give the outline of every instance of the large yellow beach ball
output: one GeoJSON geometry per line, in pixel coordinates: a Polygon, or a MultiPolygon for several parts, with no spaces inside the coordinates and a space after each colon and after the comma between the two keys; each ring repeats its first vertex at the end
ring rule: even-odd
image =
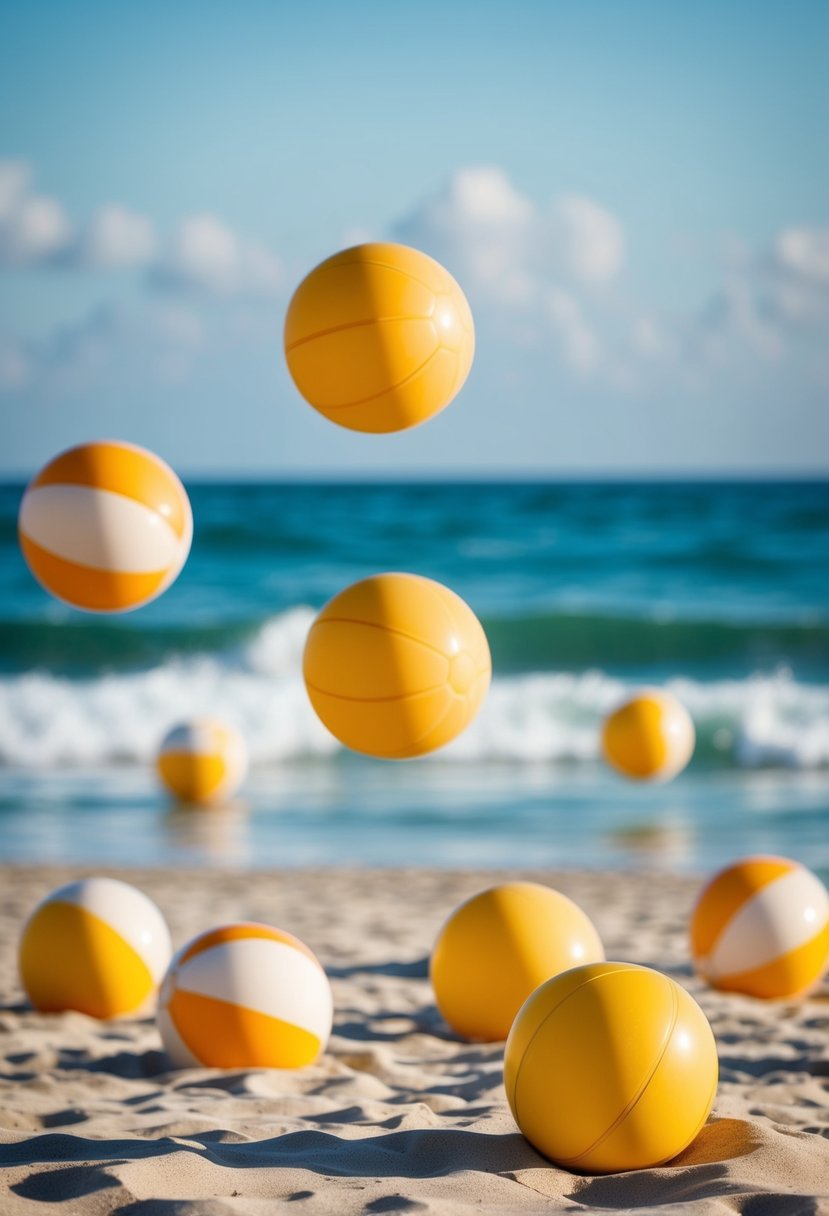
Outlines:
{"type": "Polygon", "coordinates": [[[247,770],[247,751],[241,735],[231,725],[209,718],[201,718],[175,726],[164,738],[157,757],[157,771],[163,784],[173,796],[185,803],[206,804],[220,802],[232,797],[241,785],[247,770]]]}
{"type": "Polygon", "coordinates": [[[339,593],[320,611],[309,632],[303,658],[303,673],[309,697],[318,717],[338,740],[351,749],[385,759],[413,758],[447,744],[469,725],[482,704],[490,682],[491,662],[486,636],[475,615],[462,599],[438,582],[412,574],[389,573],[366,578],[339,593]]]}
{"type": "Polygon", "coordinates": [[[817,984],[829,967],[829,891],[813,872],[797,862],[774,856],[757,856],[742,859],[717,873],[701,892],[692,915],[690,930],[692,955],[698,972],[715,988],[762,998],[788,998],[802,994],[817,984]]]}
{"type": "Polygon", "coordinates": [[[515,1019],[505,1050],[504,1081],[510,1107],[521,1132],[542,1153],[567,1170],[590,1173],[608,1173],[655,1166],[676,1156],[695,1138],[708,1117],[717,1087],[718,1063],[714,1036],[703,1012],[687,992],[668,977],[650,969],[625,963],[603,962],[573,969],[546,982],[531,995],[515,1019]]]}
{"type": "Polygon", "coordinates": [[[695,742],[693,721],[684,706],[670,693],[656,689],[644,689],[632,697],[606,717],[602,733],[602,748],[605,760],[618,772],[630,779],[666,781],[676,776],[688,763],[693,753],[695,742]]]}
{"type": "Polygon", "coordinates": [[[521,1006],[535,988],[549,978],[575,966],[604,959],[603,945],[590,919],[573,901],[551,888],[531,882],[509,882],[487,889],[463,903],[453,912],[441,930],[431,956],[430,975],[439,1011],[454,1030],[467,1038],[489,1041],[505,1039],[521,1006]]]}
{"type": "Polygon", "coordinates": [[[392,432],[415,426],[436,414],[451,402],[466,380],[474,356],[474,327],[470,308],[458,283],[438,262],[420,251],[398,244],[370,243],[347,249],[323,261],[298,286],[288,308],[284,330],[285,353],[291,375],[301,395],[325,417],[347,428],[365,432],[392,432]]]}
{"type": "Polygon", "coordinates": [[[202,933],[174,956],[160,991],[157,1019],[165,1049],[175,1067],[268,1068],[294,1069],[312,1063],[324,1049],[331,1031],[333,1011],[332,995],[327,976],[312,951],[293,935],[263,924],[233,923],[202,933]]]}
{"type": "Polygon", "coordinates": [[[192,515],[188,497],[178,477],[163,460],[141,447],[120,441],[89,442],[63,452],[46,465],[29,484],[21,502],[18,524],[19,538],[24,557],[36,579],[51,594],[77,608],[92,612],[115,613],[136,609],[160,595],[176,578],[188,557],[192,536],[192,515]]]}
{"type": "Polygon", "coordinates": [[[76,1010],[101,1020],[139,1011],[153,995],[167,967],[172,952],[169,932],[159,909],[144,893],[127,883],[106,877],[94,877],[74,882],[55,890],[36,907],[23,929],[19,947],[19,968],[22,984],[33,1006],[43,1012],[76,1010]]]}

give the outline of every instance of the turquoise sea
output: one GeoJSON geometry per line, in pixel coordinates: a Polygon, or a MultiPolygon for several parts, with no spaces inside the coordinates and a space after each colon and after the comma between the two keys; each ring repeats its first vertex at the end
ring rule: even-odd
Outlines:
{"type": "Polygon", "coordinates": [[[753,850],[783,852],[829,874],[829,487],[826,483],[768,484],[189,484],[196,525],[191,557],[177,582],[156,604],[119,618],[88,617],[50,599],[31,578],[16,545],[16,515],[23,486],[0,486],[0,859],[125,864],[293,865],[297,864],[650,866],[702,871],[753,850]],[[444,581],[465,598],[483,621],[493,653],[494,683],[480,718],[456,744],[431,757],[398,765],[346,754],[315,720],[299,675],[304,637],[315,610],[348,582],[384,570],[408,570],[444,581]],[[631,785],[605,770],[598,758],[599,721],[626,691],[641,684],[668,684],[695,717],[699,746],[689,770],[666,786],[631,785]],[[151,761],[160,738],[178,719],[207,712],[235,722],[248,741],[254,763],[245,789],[232,806],[204,812],[171,807],[155,783],[151,761]]]}

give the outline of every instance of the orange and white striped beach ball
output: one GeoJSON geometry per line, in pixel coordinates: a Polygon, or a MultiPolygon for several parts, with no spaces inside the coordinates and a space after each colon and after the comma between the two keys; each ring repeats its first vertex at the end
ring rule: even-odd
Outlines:
{"type": "Polygon", "coordinates": [[[114,613],[136,609],[157,597],[175,580],[187,559],[192,539],[192,512],[187,494],[177,475],[162,459],[142,448],[119,440],[84,443],[53,458],[29,484],[20,505],[18,528],[21,550],[35,578],[56,598],[89,612],[114,613]]]}
{"type": "Polygon", "coordinates": [[[168,733],[162,742],[157,759],[157,770],[162,782],[175,797],[186,803],[205,804],[218,802],[233,797],[247,773],[247,751],[241,735],[231,726],[219,721],[205,718],[179,724],[168,733]]]}
{"type": "Polygon", "coordinates": [[[704,888],[693,911],[690,929],[692,953],[697,971],[712,987],[768,999],[793,997],[806,992],[820,980],[829,965],[829,892],[815,874],[799,863],[772,855],[745,858],[719,872],[704,888]]]}
{"type": "Polygon", "coordinates": [[[161,912],[145,894],[128,883],[106,877],[91,877],[57,888],[37,906],[23,928],[19,949],[19,967],[22,984],[34,1007],[43,1012],[78,1011],[103,1020],[136,1012],[153,996],[170,961],[172,950],[169,932],[161,912]]]}
{"type": "Polygon", "coordinates": [[[164,1046],[175,1067],[245,1068],[250,1067],[296,1069],[312,1063],[325,1048],[332,1027],[333,1003],[328,977],[313,953],[293,935],[259,923],[234,923],[204,932],[174,956],[160,991],[157,1019],[164,1046]]]}

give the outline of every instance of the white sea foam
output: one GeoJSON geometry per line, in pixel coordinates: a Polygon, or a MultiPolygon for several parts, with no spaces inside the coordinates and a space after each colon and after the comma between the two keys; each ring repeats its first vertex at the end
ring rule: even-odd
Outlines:
{"type": "MultiPolygon", "coordinates": [[[[270,620],[247,645],[226,653],[172,659],[150,670],[78,680],[37,672],[0,678],[0,765],[47,768],[136,763],[151,761],[165,732],[178,721],[208,712],[233,722],[246,736],[254,765],[335,754],[340,748],[314,716],[301,681],[301,654],[313,613],[301,607],[270,620]]],[[[800,684],[785,669],[771,676],[704,682],[679,677],[668,684],[693,715],[698,733],[700,759],[716,757],[743,769],[770,765],[809,769],[829,766],[829,687],[800,684]]],[[[598,757],[598,729],[603,715],[623,697],[629,686],[599,670],[580,673],[542,673],[496,678],[479,719],[459,740],[435,756],[432,762],[484,760],[566,763],[592,762],[598,757]]]]}

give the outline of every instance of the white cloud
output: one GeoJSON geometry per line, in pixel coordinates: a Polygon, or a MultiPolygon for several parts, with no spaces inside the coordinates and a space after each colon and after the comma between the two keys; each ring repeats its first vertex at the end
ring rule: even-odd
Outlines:
{"type": "Polygon", "coordinates": [[[544,306],[564,360],[573,371],[583,375],[593,371],[599,363],[601,355],[599,341],[587,322],[582,309],[577,300],[569,293],[559,288],[551,288],[545,293],[544,306]]]}
{"type": "Polygon", "coordinates": [[[829,226],[822,228],[786,228],[779,233],[773,244],[773,250],[777,264],[783,271],[829,288],[829,226]]]}
{"type": "Polygon", "coordinates": [[[244,242],[215,216],[206,214],[188,217],[180,224],[167,249],[152,270],[152,280],[163,287],[191,290],[199,290],[218,295],[271,295],[282,286],[283,275],[281,262],[263,246],[244,242]]]}
{"type": "Polygon", "coordinates": [[[136,267],[150,263],[156,252],[157,241],[152,223],[145,217],[120,205],[111,204],[102,207],[95,213],[78,241],[74,254],[77,261],[84,266],[103,269],[115,269],[136,267]]]}
{"type": "Polygon", "coordinates": [[[604,283],[615,277],[622,268],[625,254],[625,242],[623,229],[617,218],[604,208],[588,198],[576,195],[566,195],[554,202],[550,222],[551,238],[555,255],[561,259],[561,264],[576,281],[604,283]]]}
{"type": "Polygon", "coordinates": [[[72,227],[60,203],[54,199],[32,193],[30,189],[31,174],[27,166],[21,162],[0,162],[0,265],[21,266],[49,259],[66,247],[71,239],[72,227]]]}
{"type": "Polygon", "coordinates": [[[22,389],[28,384],[30,377],[30,366],[22,343],[13,335],[0,332],[0,393],[18,391],[22,389]]]}

